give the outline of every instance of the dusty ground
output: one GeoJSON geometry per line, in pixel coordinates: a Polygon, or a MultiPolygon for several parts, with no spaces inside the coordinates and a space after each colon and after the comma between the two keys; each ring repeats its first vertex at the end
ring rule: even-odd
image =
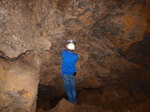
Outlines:
{"type": "Polygon", "coordinates": [[[142,83],[138,83],[137,81],[137,84],[132,85],[129,87],[123,84],[113,85],[112,85],[108,87],[104,87],[97,89],[85,89],[78,91],[77,92],[77,103],[78,104],[74,105],[64,100],[63,98],[67,99],[67,97],[66,96],[62,96],[62,98],[56,98],[52,100],[48,100],[42,101],[42,100],[38,102],[38,107],[37,112],[149,112],[150,110],[149,106],[150,104],[150,97],[149,92],[150,94],[150,88],[149,90],[150,85],[142,83]],[[54,106],[57,104],[57,105],[55,108],[54,106]]]}

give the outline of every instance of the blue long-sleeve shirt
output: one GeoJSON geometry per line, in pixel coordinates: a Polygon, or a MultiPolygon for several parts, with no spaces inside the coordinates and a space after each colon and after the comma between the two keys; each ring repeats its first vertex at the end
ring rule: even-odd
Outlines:
{"type": "Polygon", "coordinates": [[[79,56],[75,53],[67,51],[67,49],[65,49],[62,53],[62,74],[72,74],[76,71],[76,67],[75,67],[78,57],[79,56]]]}

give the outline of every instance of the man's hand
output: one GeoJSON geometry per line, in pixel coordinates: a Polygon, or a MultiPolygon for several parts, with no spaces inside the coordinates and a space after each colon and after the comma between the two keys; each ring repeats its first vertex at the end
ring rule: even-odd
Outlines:
{"type": "Polygon", "coordinates": [[[76,76],[76,72],[75,72],[71,75],[76,76]]]}

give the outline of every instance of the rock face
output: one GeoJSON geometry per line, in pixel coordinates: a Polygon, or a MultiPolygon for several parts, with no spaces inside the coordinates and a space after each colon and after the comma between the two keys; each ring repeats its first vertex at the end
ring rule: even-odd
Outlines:
{"type": "Polygon", "coordinates": [[[136,80],[136,76],[141,78],[142,77],[149,76],[149,73],[145,73],[148,75],[141,76],[141,74],[149,65],[149,52],[148,50],[149,46],[148,42],[149,38],[150,30],[148,26],[150,24],[149,19],[149,12],[150,8],[149,6],[150,2],[145,0],[140,1],[136,0],[135,1],[125,0],[118,1],[116,0],[83,0],[71,1],[65,0],[65,2],[60,0],[56,3],[56,7],[62,16],[62,24],[65,29],[65,35],[61,38],[57,38],[57,41],[53,38],[50,52],[43,53],[45,59],[41,67],[40,74],[40,82],[39,95],[51,97],[51,96],[58,96],[64,93],[64,89],[63,84],[61,78],[61,53],[65,47],[65,43],[67,39],[72,39],[76,40],[77,46],[75,51],[79,56],[77,64],[76,89],[89,88],[93,88],[100,87],[106,84],[106,82],[110,82],[115,83],[122,77],[122,79],[126,77],[126,80],[128,80],[132,77],[136,80]],[[136,48],[139,44],[141,45],[140,49],[136,48]],[[139,54],[139,50],[144,52],[140,52],[140,57],[139,54]],[[145,50],[142,50],[142,45],[145,50]],[[139,69],[142,70],[139,73],[139,69]],[[51,95],[47,95],[51,93],[51,95]]]}
{"type": "MultiPolygon", "coordinates": [[[[19,1],[14,0],[10,1],[2,0],[0,4],[0,12],[1,16],[0,23],[1,28],[0,31],[0,54],[1,56],[9,59],[10,58],[16,58],[20,55],[28,51],[34,50],[38,49],[49,50],[51,44],[48,38],[43,37],[40,33],[38,29],[39,27],[38,19],[40,19],[42,18],[38,18],[39,14],[36,14],[34,10],[36,10],[36,7],[33,6],[33,4],[23,0],[19,1]],[[32,8],[34,7],[35,9],[32,8]]],[[[41,20],[39,20],[40,23],[41,20]]]]}
{"type": "Polygon", "coordinates": [[[36,108],[37,92],[37,90],[39,82],[39,72],[37,67],[35,63],[34,62],[34,60],[38,61],[38,59],[36,56],[36,54],[29,55],[33,58],[29,58],[29,56],[26,57],[28,60],[23,59],[23,57],[22,57],[18,60],[14,62],[15,61],[10,61],[2,59],[0,59],[0,111],[3,112],[34,112],[36,108]],[[34,63],[35,64],[33,65],[30,63],[34,63]]]}
{"type": "Polygon", "coordinates": [[[84,105],[78,106],[80,105],[75,105],[69,102],[64,99],[62,99],[56,107],[49,111],[45,111],[48,112],[71,112],[69,111],[74,112],[92,112],[90,111],[99,112],[114,112],[110,110],[104,110],[100,107],[98,107],[91,105],[84,105]]]}
{"type": "Polygon", "coordinates": [[[74,39],[77,44],[75,52],[79,55],[77,66],[76,87],[77,89],[88,88],[95,88],[110,84],[120,83],[123,82],[132,84],[134,81],[147,83],[150,78],[149,67],[149,47],[150,27],[149,29],[150,21],[150,1],[148,0],[105,0],[8,0],[0,0],[0,55],[2,59],[0,64],[1,68],[0,81],[0,102],[8,98],[9,102],[0,103],[0,111],[23,111],[29,111],[34,112],[35,105],[39,80],[38,79],[40,75],[39,96],[46,98],[50,98],[59,96],[65,93],[61,76],[61,52],[65,49],[66,39],[74,39]],[[4,64],[7,63],[8,69],[5,70],[4,64]],[[19,104],[13,102],[23,102],[19,104]],[[144,44],[144,48],[142,48],[144,44]]]}

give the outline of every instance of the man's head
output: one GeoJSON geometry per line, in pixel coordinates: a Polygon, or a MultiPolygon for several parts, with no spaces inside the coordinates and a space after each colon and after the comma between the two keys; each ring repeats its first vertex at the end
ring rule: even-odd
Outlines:
{"type": "Polygon", "coordinates": [[[74,40],[70,39],[67,41],[67,45],[66,46],[69,51],[74,51],[75,49],[75,45],[76,45],[74,40]]]}
{"type": "Polygon", "coordinates": [[[75,50],[75,44],[71,42],[66,45],[66,46],[68,50],[73,51],[75,50]]]}

